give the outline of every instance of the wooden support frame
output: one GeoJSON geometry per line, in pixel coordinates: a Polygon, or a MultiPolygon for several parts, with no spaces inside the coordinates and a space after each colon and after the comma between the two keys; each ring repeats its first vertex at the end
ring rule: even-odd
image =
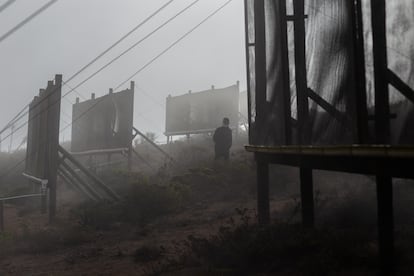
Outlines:
{"type": "Polygon", "coordinates": [[[166,157],[171,161],[175,161],[171,156],[160,147],[152,141],[147,136],[137,129],[138,128],[133,127],[133,129],[136,133],[135,135],[137,134],[141,136],[143,138],[149,143],[153,146],[159,151],[166,157]]]}
{"type": "MultiPolygon", "coordinates": [[[[414,90],[398,77],[393,71],[388,68],[387,59],[386,14],[386,0],[371,0],[371,16],[373,43],[375,102],[375,131],[374,138],[370,136],[368,124],[370,119],[367,105],[364,38],[361,0],[350,1],[347,7],[351,13],[353,47],[352,45],[353,69],[356,88],[348,101],[356,104],[347,110],[349,117],[340,112],[307,87],[306,74],[305,29],[304,0],[294,0],[293,5],[294,15],[288,16],[283,11],[280,17],[294,22],[295,58],[298,118],[296,122],[289,117],[291,125],[297,129],[298,135],[297,139],[298,149],[286,145],[273,147],[268,153],[264,147],[248,147],[255,155],[257,162],[258,198],[259,222],[268,222],[268,164],[283,164],[300,168],[303,225],[312,227],[314,223],[313,188],[312,170],[316,169],[376,175],[378,210],[378,222],[381,268],[382,272],[391,273],[394,261],[394,235],[392,177],[414,179],[414,174],[411,165],[414,160],[413,148],[394,147],[390,145],[390,120],[395,118],[395,114],[390,114],[389,85],[397,89],[410,101],[414,103],[414,90]],[[309,105],[309,98],[314,101],[329,114],[340,122],[352,128],[354,142],[360,145],[347,145],[339,147],[313,147],[308,127],[309,105]]],[[[265,119],[261,116],[268,113],[268,107],[266,103],[265,76],[266,60],[263,56],[266,50],[248,40],[245,47],[249,55],[248,47],[255,46],[256,58],[256,87],[262,87],[256,92],[256,118],[259,123],[265,119]]],[[[263,33],[266,27],[261,24],[264,17],[262,1],[254,1],[256,39],[260,37],[259,44],[265,40],[263,33]]],[[[268,131],[259,127],[255,131],[268,131]]],[[[278,4],[285,5],[285,0],[281,0],[278,4]]],[[[249,141],[255,145],[258,141],[249,141]]],[[[251,133],[250,138],[256,136],[251,133]]]]}
{"type": "MultiPolygon", "coordinates": [[[[245,46],[246,66],[246,70],[247,92],[247,97],[248,107],[247,105],[248,113],[248,125],[251,126],[252,124],[251,116],[252,114],[251,106],[252,102],[251,99],[252,93],[251,88],[250,73],[251,75],[250,65],[251,67],[250,60],[250,47],[254,46],[254,44],[250,42],[249,33],[249,25],[248,4],[248,0],[244,0],[244,14],[245,18],[244,22],[245,26],[245,46]]],[[[251,141],[250,141],[252,134],[251,128],[249,126],[248,130],[249,136],[249,143],[253,142],[251,141]]]]}
{"type": "Polygon", "coordinates": [[[49,109],[47,121],[47,130],[48,128],[47,137],[47,163],[48,168],[47,172],[49,192],[49,220],[52,221],[55,219],[56,213],[56,203],[57,181],[58,157],[59,136],[60,130],[60,116],[52,116],[52,114],[60,114],[61,96],[62,79],[62,75],[56,75],[55,79],[55,83],[51,82],[47,89],[49,89],[48,108],[49,109]]]}
{"type": "Polygon", "coordinates": [[[354,57],[355,79],[356,85],[355,94],[353,98],[356,104],[356,109],[353,118],[356,122],[354,138],[355,141],[360,144],[366,144],[370,142],[370,139],[368,129],[368,110],[367,105],[366,82],[365,58],[364,39],[363,16],[361,0],[355,0],[351,3],[353,11],[352,26],[353,30],[354,52],[354,57]]]}
{"type": "MultiPolygon", "coordinates": [[[[294,37],[295,73],[295,77],[297,101],[297,117],[298,125],[297,138],[298,144],[311,144],[311,137],[308,130],[309,109],[307,80],[306,63],[305,27],[305,5],[304,0],[297,0],[293,1],[294,21],[294,37]]],[[[312,169],[300,167],[300,183],[302,203],[302,220],[305,226],[313,226],[313,188],[312,169]],[[307,209],[308,207],[312,207],[311,209],[307,209]]]]}
{"type": "Polygon", "coordinates": [[[305,16],[304,11],[305,7],[304,0],[293,1],[293,7],[295,20],[294,23],[294,38],[295,70],[296,74],[295,77],[297,101],[298,132],[298,144],[310,144],[310,136],[308,130],[309,105],[308,98],[307,75],[306,68],[306,58],[305,35],[305,16]]]}
{"type": "Polygon", "coordinates": [[[268,171],[264,170],[271,164],[281,164],[300,168],[302,209],[302,221],[305,227],[314,227],[313,185],[311,173],[313,169],[372,175],[376,176],[377,194],[378,232],[379,255],[381,270],[386,274],[392,272],[394,264],[394,226],[392,177],[414,179],[414,172],[411,165],[414,161],[414,147],[412,147],[409,154],[404,154],[407,149],[398,147],[394,149],[388,146],[368,147],[357,145],[349,147],[327,147],[321,151],[310,146],[303,146],[295,150],[293,147],[279,149],[277,154],[272,148],[267,152],[266,148],[249,146],[245,149],[255,153],[258,164],[258,186],[259,190],[258,195],[258,213],[259,221],[269,221],[268,212],[262,206],[267,206],[269,198],[263,190],[268,188],[268,171]]]}
{"type": "MultiPolygon", "coordinates": [[[[283,86],[283,96],[284,120],[285,144],[289,145],[292,144],[292,136],[291,103],[290,78],[289,71],[289,58],[288,35],[287,20],[284,20],[281,16],[280,29],[280,41],[282,56],[282,63],[284,70],[282,70],[283,86]]],[[[279,1],[279,12],[283,15],[287,14],[286,0],[281,0],[283,1],[279,1]]]]}
{"type": "Polygon", "coordinates": [[[375,124],[376,144],[388,144],[390,141],[390,123],[389,119],[390,115],[389,99],[388,78],[387,52],[386,29],[386,0],[376,0],[371,2],[371,11],[372,31],[373,49],[374,71],[375,97],[375,124]]]}
{"type": "Polygon", "coordinates": [[[95,200],[102,200],[103,196],[99,194],[96,190],[91,187],[65,162],[61,160],[60,165],[62,165],[62,167],[58,170],[66,177],[70,184],[72,184],[76,187],[79,187],[86,195],[95,200]]]}
{"type": "Polygon", "coordinates": [[[414,90],[398,77],[392,70],[388,69],[387,71],[388,75],[388,80],[391,85],[395,88],[409,100],[413,103],[414,103],[414,90]]]}
{"type": "Polygon", "coordinates": [[[320,96],[311,89],[309,88],[307,89],[308,97],[311,99],[322,108],[335,119],[346,127],[347,127],[347,123],[350,119],[343,113],[342,113],[330,104],[320,96]]]}
{"type": "MultiPolygon", "coordinates": [[[[59,142],[60,107],[61,101],[62,75],[55,75],[54,81],[48,81],[47,88],[39,90],[39,95],[35,97],[29,106],[29,115],[27,141],[26,162],[25,172],[32,176],[42,179],[47,179],[49,196],[48,204],[49,214],[49,221],[53,223],[56,213],[56,193],[57,171],[57,162],[58,156],[57,149],[59,142]]],[[[42,212],[46,212],[47,194],[42,192],[42,212]]]]}
{"type": "Polygon", "coordinates": [[[254,40],[255,48],[254,46],[255,54],[255,76],[256,78],[255,86],[256,115],[256,120],[255,124],[257,129],[261,129],[261,126],[265,119],[266,113],[268,108],[267,107],[266,91],[267,85],[266,57],[265,24],[265,0],[254,0],[254,19],[255,41],[254,40]]]}
{"type": "Polygon", "coordinates": [[[88,177],[104,191],[107,193],[110,198],[116,201],[120,200],[120,197],[109,187],[102,182],[98,177],[93,174],[78,161],[72,156],[62,147],[59,144],[58,149],[59,153],[63,155],[64,160],[66,158],[76,166],[88,177]]]}

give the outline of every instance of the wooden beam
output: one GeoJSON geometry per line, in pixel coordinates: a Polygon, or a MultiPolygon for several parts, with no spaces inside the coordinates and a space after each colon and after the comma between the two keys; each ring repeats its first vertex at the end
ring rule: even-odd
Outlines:
{"type": "Polygon", "coordinates": [[[388,80],[391,85],[395,88],[409,100],[413,103],[414,103],[414,90],[398,77],[392,70],[388,69],[387,71],[388,75],[388,80]]]}
{"type": "Polygon", "coordinates": [[[66,162],[61,162],[60,164],[64,168],[60,168],[60,172],[61,172],[76,186],[75,181],[76,182],[86,190],[88,194],[90,194],[94,199],[98,200],[102,200],[103,196],[84,181],[66,162]]]}
{"type": "Polygon", "coordinates": [[[365,144],[369,143],[368,112],[367,104],[366,83],[365,58],[364,41],[363,18],[361,0],[350,1],[353,8],[353,15],[352,22],[353,28],[354,60],[355,84],[356,82],[355,93],[353,98],[356,109],[354,116],[353,116],[356,122],[356,132],[354,136],[355,142],[359,144],[365,144]]]}
{"type": "Polygon", "coordinates": [[[310,144],[310,140],[311,136],[308,129],[309,105],[308,101],[306,63],[305,33],[305,23],[304,4],[304,0],[293,1],[294,15],[296,19],[294,22],[295,68],[296,75],[295,77],[297,100],[298,133],[298,144],[310,144]]]}
{"type": "Polygon", "coordinates": [[[266,90],[267,84],[266,55],[265,14],[265,0],[254,0],[254,10],[255,46],[255,90],[256,112],[256,119],[255,123],[257,124],[256,129],[259,130],[261,129],[260,125],[263,123],[267,114],[267,107],[266,90]]]}
{"type": "Polygon", "coordinates": [[[245,26],[245,48],[246,66],[246,70],[247,92],[247,97],[248,119],[248,123],[249,127],[248,130],[249,136],[248,134],[249,143],[253,142],[251,141],[250,140],[252,136],[251,129],[251,105],[252,103],[251,98],[252,94],[251,87],[251,83],[250,56],[250,47],[254,46],[254,43],[251,42],[249,36],[249,10],[248,0],[244,0],[244,10],[245,22],[244,20],[245,26]]]}
{"type": "Polygon", "coordinates": [[[137,133],[149,143],[153,146],[164,155],[169,159],[172,161],[175,161],[171,156],[160,147],[152,141],[145,135],[140,131],[137,128],[133,127],[133,128],[136,132],[137,133]]]}
{"type": "Polygon", "coordinates": [[[62,167],[59,167],[58,172],[58,177],[62,180],[68,185],[71,186],[77,191],[81,193],[85,193],[84,192],[76,182],[76,184],[71,182],[62,172],[63,171],[62,167]]]}
{"type": "Polygon", "coordinates": [[[128,150],[128,148],[115,148],[111,149],[104,149],[90,150],[79,152],[70,152],[71,155],[74,156],[94,155],[104,155],[114,153],[120,153],[127,152],[128,150]]]}
{"type": "Polygon", "coordinates": [[[76,179],[71,176],[70,173],[61,167],[60,167],[58,171],[63,180],[68,184],[73,186],[74,187],[80,192],[87,196],[89,198],[95,201],[101,200],[101,196],[95,191],[85,183],[77,182],[76,179]]]}
{"type": "Polygon", "coordinates": [[[334,118],[340,123],[344,125],[346,127],[348,127],[347,123],[349,119],[346,115],[338,110],[333,106],[316,93],[311,89],[309,87],[307,90],[309,98],[310,98],[318,105],[334,118]]]}
{"type": "Polygon", "coordinates": [[[285,144],[289,145],[292,144],[292,133],[291,110],[291,96],[290,85],[289,64],[288,33],[287,22],[285,19],[287,12],[286,6],[286,2],[286,0],[279,1],[279,7],[280,29],[280,41],[282,57],[281,64],[282,64],[283,92],[283,102],[284,124],[285,140],[285,144]]]}
{"type": "Polygon", "coordinates": [[[91,179],[103,190],[114,200],[118,201],[120,198],[111,188],[106,185],[97,177],[93,174],[78,161],[72,156],[62,147],[59,145],[58,149],[61,154],[76,166],[87,176],[91,179]]]}
{"type": "Polygon", "coordinates": [[[47,160],[48,174],[49,200],[49,221],[54,221],[56,214],[56,203],[57,185],[58,153],[59,140],[60,128],[60,115],[61,95],[62,79],[62,75],[56,75],[54,84],[49,82],[47,89],[48,93],[47,131],[47,160]]]}
{"type": "Polygon", "coordinates": [[[376,0],[371,2],[371,12],[372,30],[373,50],[374,72],[375,98],[375,130],[376,138],[375,142],[379,144],[385,144],[390,142],[390,126],[389,115],[390,111],[389,102],[388,76],[387,53],[386,24],[386,0],[376,0]]]}
{"type": "Polygon", "coordinates": [[[156,170],[149,164],[147,160],[146,160],[139,154],[138,153],[135,149],[132,149],[132,150],[136,157],[149,167],[151,169],[155,172],[156,170]]]}

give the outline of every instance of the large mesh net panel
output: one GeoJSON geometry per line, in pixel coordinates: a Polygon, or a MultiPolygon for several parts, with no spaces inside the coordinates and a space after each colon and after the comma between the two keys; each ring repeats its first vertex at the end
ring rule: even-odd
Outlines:
{"type": "MultiPolygon", "coordinates": [[[[304,140],[300,136],[307,135],[306,144],[321,145],[341,145],[361,143],[358,134],[361,130],[358,106],[364,105],[368,114],[365,119],[369,141],[375,142],[375,126],[373,118],[375,113],[375,93],[373,68],[371,14],[370,0],[364,0],[360,2],[362,6],[364,55],[358,57],[356,47],[358,34],[356,28],[362,28],[357,21],[355,1],[341,0],[305,0],[305,58],[303,62],[306,69],[306,79],[298,79],[296,75],[298,60],[296,60],[295,21],[300,20],[294,13],[294,0],[266,0],[260,1],[246,0],[246,22],[247,60],[249,91],[250,143],[257,145],[274,145],[297,144],[304,140]],[[298,133],[298,93],[306,93],[308,114],[304,121],[303,133],[298,133]],[[297,91],[297,81],[306,81],[307,91],[297,91]],[[265,77],[258,76],[261,61],[265,62],[265,77]],[[361,67],[366,71],[365,80],[361,76],[361,67]],[[366,81],[366,89],[357,88],[366,81]],[[263,13],[258,2],[263,2],[263,13]],[[264,28],[263,37],[260,36],[261,28],[264,28]],[[265,81],[265,88],[259,83],[265,81]]],[[[386,21],[387,25],[387,50],[389,71],[397,77],[405,86],[405,93],[401,93],[401,87],[397,90],[393,84],[389,86],[391,144],[413,144],[414,132],[412,127],[414,122],[412,98],[406,96],[414,85],[413,63],[414,55],[414,19],[412,15],[414,3],[408,0],[387,1],[386,21]]]]}
{"type": "Polygon", "coordinates": [[[237,128],[239,120],[239,84],[219,89],[214,88],[199,92],[192,92],[187,94],[176,96],[168,96],[166,102],[166,129],[165,134],[169,136],[178,135],[184,135],[194,133],[210,132],[221,125],[224,117],[229,118],[231,128],[237,128]]]}
{"type": "Polygon", "coordinates": [[[133,107],[134,89],[127,89],[123,91],[102,96],[102,97],[73,104],[73,118],[72,131],[71,150],[74,152],[80,152],[90,150],[96,150],[116,148],[127,148],[131,145],[133,122],[133,107]]]}

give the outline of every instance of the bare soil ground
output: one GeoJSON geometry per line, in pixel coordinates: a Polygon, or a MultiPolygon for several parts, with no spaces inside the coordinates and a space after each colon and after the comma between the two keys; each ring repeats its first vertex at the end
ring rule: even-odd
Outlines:
{"type": "MultiPolygon", "coordinates": [[[[88,239],[77,245],[59,248],[47,249],[43,252],[28,252],[23,241],[16,240],[10,246],[8,252],[1,254],[0,267],[0,275],[149,275],[163,270],[158,266],[184,253],[187,249],[182,243],[189,235],[203,236],[207,237],[217,232],[219,228],[227,223],[230,218],[236,215],[235,208],[248,208],[251,216],[255,217],[255,200],[247,201],[232,201],[203,204],[158,219],[142,227],[121,224],[110,230],[104,231],[94,231],[88,232],[88,239]],[[162,247],[165,251],[153,260],[135,261],[136,250],[144,247],[162,247]]],[[[70,227],[71,221],[67,219],[67,210],[60,209],[60,216],[64,218],[51,225],[47,223],[47,215],[42,215],[37,212],[23,216],[18,216],[17,207],[7,204],[5,212],[6,233],[19,233],[18,237],[24,235],[26,225],[30,225],[30,231],[36,232],[45,228],[51,228],[58,232],[64,232],[66,227],[70,227]]],[[[195,269],[186,269],[175,273],[163,271],[172,275],[201,275],[207,272],[200,268],[195,269]]],[[[275,213],[289,201],[280,201],[272,203],[272,209],[275,213]]],[[[42,243],[47,241],[36,241],[42,243]]],[[[210,270],[208,275],[212,275],[210,270]]]]}

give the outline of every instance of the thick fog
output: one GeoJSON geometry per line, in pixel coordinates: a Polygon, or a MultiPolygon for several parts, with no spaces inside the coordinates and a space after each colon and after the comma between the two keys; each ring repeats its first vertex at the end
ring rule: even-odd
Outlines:
{"type": "MultiPolygon", "coordinates": [[[[149,1],[141,0],[109,1],[91,0],[85,1],[77,0],[65,1],[61,0],[56,2],[43,12],[7,38],[0,42],[0,70],[3,100],[0,101],[0,125],[3,126],[38,93],[38,89],[46,86],[48,80],[52,80],[55,74],[63,74],[64,81],[167,2],[156,0],[149,1]]],[[[217,87],[225,87],[240,81],[241,91],[245,86],[244,24],[243,1],[233,1],[187,37],[132,79],[136,84],[134,125],[144,131],[155,132],[162,141],[165,124],[165,102],[167,95],[181,95],[190,90],[197,91],[208,89],[213,85],[217,87]]],[[[121,83],[223,4],[223,1],[211,0],[198,2],[164,27],[62,100],[61,129],[71,122],[71,106],[77,96],[88,100],[93,92],[98,97],[107,93],[109,88],[114,88],[121,83]]],[[[174,1],[115,48],[63,88],[63,95],[116,56],[193,2],[189,0],[174,1]]],[[[11,1],[1,0],[0,6],[9,2],[13,2],[0,12],[0,37],[49,1],[11,1]]],[[[22,128],[15,136],[16,141],[26,136],[26,128],[22,128]]],[[[63,140],[70,140],[70,127],[60,135],[63,140]]],[[[127,82],[121,89],[129,87],[127,82]]]]}

